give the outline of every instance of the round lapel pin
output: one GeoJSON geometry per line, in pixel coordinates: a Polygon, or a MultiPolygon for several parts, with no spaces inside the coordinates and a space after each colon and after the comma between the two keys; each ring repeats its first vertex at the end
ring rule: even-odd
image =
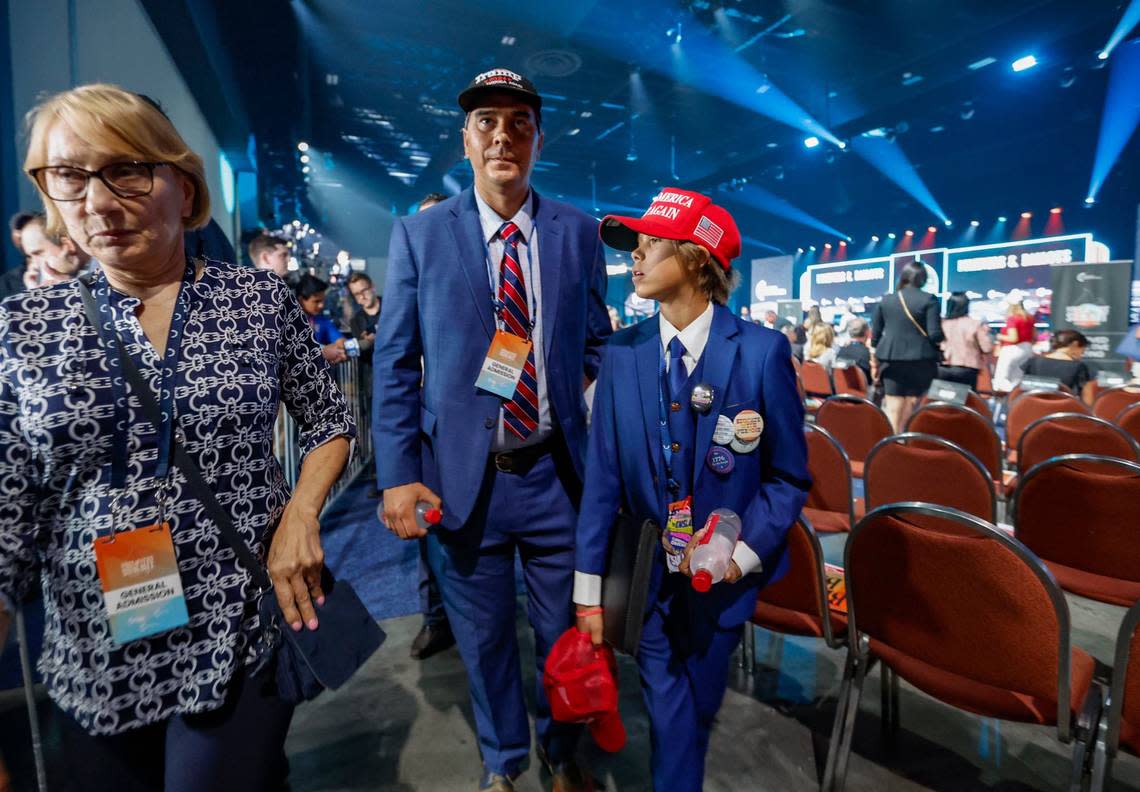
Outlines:
{"type": "Polygon", "coordinates": [[[735,466],[735,459],[732,453],[727,449],[721,446],[712,446],[706,457],[706,461],[710,469],[719,474],[724,475],[731,473],[735,466]]]}
{"type": "Polygon", "coordinates": [[[714,399],[715,392],[713,388],[705,383],[697,383],[693,388],[690,401],[693,410],[701,414],[705,414],[711,409],[714,399]]]}
{"type": "Polygon", "coordinates": [[[717,420],[712,439],[717,444],[722,446],[727,445],[732,442],[735,436],[735,432],[732,421],[724,415],[718,415],[717,420]]]}

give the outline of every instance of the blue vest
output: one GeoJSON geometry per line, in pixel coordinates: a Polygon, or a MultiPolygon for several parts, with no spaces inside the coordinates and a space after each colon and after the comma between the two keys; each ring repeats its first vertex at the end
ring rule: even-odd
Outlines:
{"type": "MultiPolygon", "coordinates": [[[[691,396],[694,385],[700,383],[703,370],[704,354],[678,394],[665,394],[671,397],[664,402],[672,453],[668,467],[670,474],[666,487],[667,500],[672,501],[680,500],[691,495],[697,462],[695,456],[697,417],[691,405],[691,396]]],[[[667,382],[662,386],[667,390],[667,382]]]]}

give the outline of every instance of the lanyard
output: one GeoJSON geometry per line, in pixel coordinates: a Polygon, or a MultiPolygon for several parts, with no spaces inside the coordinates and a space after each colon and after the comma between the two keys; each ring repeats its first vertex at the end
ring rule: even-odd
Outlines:
{"type": "Polygon", "coordinates": [[[671,434],[669,426],[665,394],[668,387],[668,374],[666,366],[666,356],[662,350],[659,368],[659,430],[668,489],[673,492],[679,491],[680,485],[673,476],[671,464],[673,456],[671,434]]]}
{"type": "MultiPolygon", "coordinates": [[[[536,292],[534,288],[534,267],[532,254],[535,235],[537,230],[537,223],[533,222],[530,234],[525,244],[527,248],[526,282],[525,284],[529,315],[530,325],[528,329],[528,341],[536,325],[538,308],[536,292]]],[[[492,304],[496,320],[496,325],[500,330],[505,326],[502,316],[505,306],[499,298],[501,263],[495,264],[491,255],[490,240],[484,239],[484,245],[489,284],[492,296],[492,304]]],[[[504,255],[507,244],[507,240],[501,240],[504,250],[504,255]]]]}
{"type": "MultiPolygon", "coordinates": [[[[129,354],[115,324],[110,285],[105,278],[94,290],[100,316],[99,332],[108,354],[108,363],[113,373],[111,380],[115,407],[115,434],[113,440],[111,486],[118,491],[126,488],[128,467],[129,413],[127,387],[120,356],[129,354]]],[[[159,362],[160,384],[159,389],[160,425],[155,427],[158,437],[158,451],[155,479],[163,483],[169,475],[175,418],[175,389],[177,385],[177,367],[184,327],[189,308],[189,291],[186,285],[193,281],[195,270],[193,262],[188,262],[177,296],[164,355],[159,362]]]]}

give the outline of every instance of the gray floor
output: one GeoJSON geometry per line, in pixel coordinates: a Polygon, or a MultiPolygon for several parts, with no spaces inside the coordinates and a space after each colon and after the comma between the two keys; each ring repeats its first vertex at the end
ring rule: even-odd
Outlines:
{"type": "MultiPolygon", "coordinates": [[[[411,661],[406,653],[420,622],[415,615],[383,623],[390,636],[380,651],[348,686],[299,709],[288,743],[294,791],[375,790],[467,791],[476,789],[479,763],[462,666],[454,649],[423,662],[411,661]]],[[[880,735],[878,673],[868,679],[859,716],[847,786],[849,790],[1050,790],[1065,790],[1070,753],[1049,730],[979,718],[948,708],[902,683],[901,730],[892,746],[880,735]]],[[[736,668],[711,744],[706,785],[708,792],[735,790],[810,790],[816,787],[833,715],[842,657],[816,641],[779,638],[757,630],[757,658],[762,667],[753,675],[736,668]]],[[[648,735],[634,666],[626,659],[621,664],[622,712],[629,735],[628,745],[617,755],[605,755],[587,745],[582,753],[609,790],[648,790],[648,735]]],[[[1112,641],[1123,610],[1070,598],[1076,642],[1102,661],[1110,662],[1112,641]]],[[[1117,790],[1140,790],[1140,760],[1126,757],[1116,764],[1117,790]]],[[[534,764],[518,783],[519,790],[529,792],[550,788],[534,764]]],[[[525,623],[520,611],[520,635],[529,652],[525,623]]]]}

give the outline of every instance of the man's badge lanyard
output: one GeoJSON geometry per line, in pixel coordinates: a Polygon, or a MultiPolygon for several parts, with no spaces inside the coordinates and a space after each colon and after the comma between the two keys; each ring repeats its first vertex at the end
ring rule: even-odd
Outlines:
{"type": "MultiPolygon", "coordinates": [[[[662,535],[662,544],[667,554],[666,559],[668,571],[678,572],[684,551],[694,532],[692,521],[692,493],[680,498],[681,487],[673,472],[673,441],[670,430],[666,402],[666,393],[668,385],[667,357],[663,349],[659,366],[659,429],[666,481],[668,507],[666,528],[662,535]]],[[[679,357],[676,365],[685,365],[679,357]]]]}
{"type": "MultiPolygon", "coordinates": [[[[476,381],[476,387],[508,400],[513,398],[533,343],[533,335],[537,322],[538,309],[536,290],[534,286],[534,266],[533,245],[538,223],[532,223],[531,231],[526,241],[527,255],[525,282],[529,324],[526,339],[521,338],[508,331],[503,316],[506,306],[499,298],[499,266],[494,263],[491,253],[489,240],[484,239],[485,259],[497,332],[489,348],[479,376],[476,381]]],[[[504,251],[509,243],[503,239],[504,251]]]]}
{"type": "Polygon", "coordinates": [[[190,288],[195,276],[195,264],[188,262],[177,296],[164,355],[159,362],[159,400],[161,424],[155,428],[159,441],[154,477],[158,484],[155,497],[159,515],[155,524],[138,528],[125,526],[120,532],[119,502],[128,485],[130,411],[128,389],[122,363],[123,356],[129,354],[115,324],[110,285],[105,279],[93,289],[100,322],[97,328],[106,352],[111,377],[115,419],[111,465],[111,528],[107,535],[97,537],[93,546],[112,635],[117,645],[166,631],[189,622],[170,529],[166,516],[176,420],[175,405],[179,358],[185,324],[190,308],[190,288]]]}

